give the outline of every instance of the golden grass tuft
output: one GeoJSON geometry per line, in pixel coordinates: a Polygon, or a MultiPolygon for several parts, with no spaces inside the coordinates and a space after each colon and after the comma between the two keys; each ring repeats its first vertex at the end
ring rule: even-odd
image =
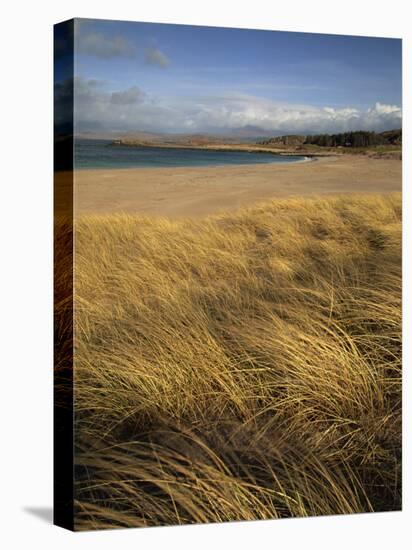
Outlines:
{"type": "Polygon", "coordinates": [[[75,334],[76,472],[76,529],[84,529],[257,519],[393,510],[401,507],[401,376],[401,195],[349,196],[271,201],[242,211],[204,219],[176,221],[131,215],[81,216],[75,223],[75,334]]]}

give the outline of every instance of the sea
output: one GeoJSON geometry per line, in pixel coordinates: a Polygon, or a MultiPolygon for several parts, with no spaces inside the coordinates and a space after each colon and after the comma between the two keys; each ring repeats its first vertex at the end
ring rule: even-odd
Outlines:
{"type": "Polygon", "coordinates": [[[111,140],[75,139],[75,169],[105,169],[149,167],[198,167],[251,164],[288,163],[303,161],[307,157],[299,156],[284,156],[267,153],[261,153],[241,151],[215,151],[185,148],[147,147],[111,146],[111,140]]]}

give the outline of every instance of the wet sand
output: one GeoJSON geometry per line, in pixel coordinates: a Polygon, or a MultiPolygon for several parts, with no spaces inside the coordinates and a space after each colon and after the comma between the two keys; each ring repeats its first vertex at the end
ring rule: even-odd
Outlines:
{"type": "Polygon", "coordinates": [[[308,162],[284,164],[278,163],[254,165],[206,167],[113,169],[80,170],[75,173],[75,214],[123,212],[165,216],[173,218],[184,217],[197,217],[234,209],[272,198],[329,194],[384,192],[402,191],[401,161],[390,159],[374,159],[366,157],[346,155],[341,157],[321,158],[308,162]]]}

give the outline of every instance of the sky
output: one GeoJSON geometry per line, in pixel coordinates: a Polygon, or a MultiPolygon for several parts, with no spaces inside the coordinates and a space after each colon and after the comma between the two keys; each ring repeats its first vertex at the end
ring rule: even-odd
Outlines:
{"type": "MultiPolygon", "coordinates": [[[[362,129],[380,131],[401,127],[401,40],[394,39],[191,26],[76,19],[74,27],[74,76],[75,124],[77,132],[170,132],[174,133],[253,134],[323,133],[362,129]]],[[[57,63],[55,78],[59,93],[64,94],[71,85],[70,77],[65,79],[64,60],[62,55],[61,69],[57,63]]]]}

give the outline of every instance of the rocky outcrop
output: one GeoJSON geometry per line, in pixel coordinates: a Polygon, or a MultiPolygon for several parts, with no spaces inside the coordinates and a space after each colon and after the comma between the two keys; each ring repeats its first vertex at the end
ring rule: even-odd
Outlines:
{"type": "Polygon", "coordinates": [[[280,136],[271,138],[262,142],[263,145],[271,145],[280,146],[278,145],[286,146],[290,146],[295,147],[303,144],[306,140],[306,136],[300,135],[286,135],[284,136],[280,136]]]}

